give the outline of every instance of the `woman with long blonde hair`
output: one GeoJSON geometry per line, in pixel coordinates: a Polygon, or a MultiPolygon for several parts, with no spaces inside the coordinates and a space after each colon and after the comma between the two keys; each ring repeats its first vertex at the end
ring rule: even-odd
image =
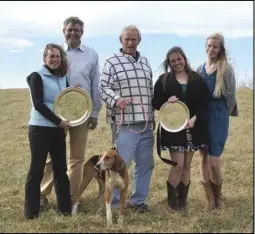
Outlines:
{"type": "Polygon", "coordinates": [[[211,100],[208,112],[208,121],[209,139],[208,148],[200,150],[201,158],[201,167],[202,181],[205,191],[207,203],[207,210],[210,211],[215,208],[217,209],[221,208],[222,196],[222,180],[220,164],[220,156],[222,155],[228,135],[229,125],[229,116],[238,116],[238,110],[236,100],[236,93],[235,95],[236,84],[234,72],[232,66],[228,63],[224,40],[222,33],[215,33],[208,36],[206,43],[206,47],[207,61],[198,67],[197,72],[201,74],[204,78],[211,93],[211,100]]]}

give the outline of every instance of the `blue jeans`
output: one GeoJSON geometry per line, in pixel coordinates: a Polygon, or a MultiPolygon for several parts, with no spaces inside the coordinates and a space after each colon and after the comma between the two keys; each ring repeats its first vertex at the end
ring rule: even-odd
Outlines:
{"type": "MultiPolygon", "coordinates": [[[[119,133],[116,137],[116,126],[112,125],[113,143],[114,144],[115,139],[113,138],[117,137],[117,149],[120,155],[124,160],[128,168],[129,168],[132,160],[134,160],[135,165],[134,170],[134,184],[133,191],[131,197],[131,204],[138,205],[144,203],[148,196],[150,183],[154,165],[153,151],[154,141],[153,126],[150,121],[146,130],[142,133],[137,134],[129,131],[129,129],[136,131],[141,131],[144,127],[144,123],[138,123],[127,125],[122,125],[120,129],[119,133]]],[[[112,207],[117,208],[119,207],[119,190],[115,189],[112,196],[112,207]]]]}

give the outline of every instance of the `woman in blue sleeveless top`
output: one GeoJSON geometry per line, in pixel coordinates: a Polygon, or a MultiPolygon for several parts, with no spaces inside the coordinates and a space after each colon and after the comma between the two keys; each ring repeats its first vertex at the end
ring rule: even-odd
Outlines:
{"type": "Polygon", "coordinates": [[[31,116],[29,122],[29,130],[28,134],[31,153],[31,162],[27,177],[25,188],[25,199],[24,214],[26,219],[33,219],[38,218],[41,211],[40,208],[40,185],[43,177],[46,160],[48,153],[50,154],[52,160],[52,164],[54,175],[54,182],[57,201],[57,210],[62,215],[71,215],[71,207],[70,186],[67,174],[66,153],[66,131],[70,126],[68,122],[62,120],[54,114],[53,108],[56,97],[62,90],[68,86],[66,74],[67,72],[67,62],[64,50],[59,46],[55,44],[48,44],[44,50],[43,59],[45,63],[39,70],[30,74],[27,78],[27,82],[29,86],[32,107],[31,112],[31,116]]]}
{"type": "Polygon", "coordinates": [[[206,150],[200,150],[201,156],[201,171],[203,179],[202,184],[204,185],[207,201],[207,210],[209,211],[215,208],[220,208],[222,199],[222,179],[220,167],[220,157],[222,154],[228,136],[229,126],[229,116],[238,116],[237,104],[236,102],[235,85],[236,87],[234,72],[230,64],[228,63],[224,43],[224,39],[222,35],[217,33],[208,36],[206,44],[207,62],[200,65],[197,71],[204,77],[211,94],[211,99],[208,112],[208,120],[209,142],[206,150]]]}

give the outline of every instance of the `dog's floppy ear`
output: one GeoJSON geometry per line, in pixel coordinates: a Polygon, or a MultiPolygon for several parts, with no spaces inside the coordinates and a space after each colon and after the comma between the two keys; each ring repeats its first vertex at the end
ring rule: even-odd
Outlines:
{"type": "Polygon", "coordinates": [[[100,155],[95,155],[91,157],[90,160],[95,166],[98,161],[99,161],[100,155]]]}
{"type": "Polygon", "coordinates": [[[119,154],[116,152],[115,157],[115,163],[114,168],[116,171],[120,171],[124,166],[125,165],[125,161],[121,158],[119,154]]]}

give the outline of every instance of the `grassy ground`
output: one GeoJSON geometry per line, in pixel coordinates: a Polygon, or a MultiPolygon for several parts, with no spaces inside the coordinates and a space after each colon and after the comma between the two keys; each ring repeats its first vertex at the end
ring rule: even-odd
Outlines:
{"type": "MultiPolygon", "coordinates": [[[[252,232],[253,228],[253,102],[253,91],[245,88],[238,90],[238,101],[240,114],[239,118],[231,118],[229,136],[222,159],[222,168],[224,179],[223,189],[224,201],[224,206],[222,210],[207,214],[203,209],[205,202],[204,191],[200,184],[199,155],[195,154],[192,164],[191,183],[189,197],[189,208],[187,213],[176,213],[168,211],[166,203],[166,180],[170,166],[163,163],[158,157],[155,150],[155,165],[148,202],[154,212],[146,214],[138,214],[126,210],[125,227],[121,229],[114,227],[110,229],[106,228],[105,207],[96,200],[98,189],[96,182],[92,181],[82,197],[80,213],[73,217],[58,217],[55,212],[56,203],[54,193],[49,197],[51,208],[41,216],[39,220],[27,221],[23,217],[24,189],[25,181],[30,162],[30,154],[27,134],[30,111],[30,97],[27,89],[13,90],[0,90],[0,153],[1,157],[0,168],[0,232],[110,232],[193,232],[233,232],[242,233],[252,232]]],[[[86,159],[111,146],[111,139],[110,128],[105,122],[105,108],[102,109],[98,128],[89,134],[86,159]]],[[[116,224],[117,212],[114,212],[114,221],[116,224]]],[[[130,196],[132,184],[130,185],[128,197],[130,196]]],[[[130,172],[131,182],[133,176],[130,172]]],[[[132,164],[130,171],[134,168],[132,164]]]]}

